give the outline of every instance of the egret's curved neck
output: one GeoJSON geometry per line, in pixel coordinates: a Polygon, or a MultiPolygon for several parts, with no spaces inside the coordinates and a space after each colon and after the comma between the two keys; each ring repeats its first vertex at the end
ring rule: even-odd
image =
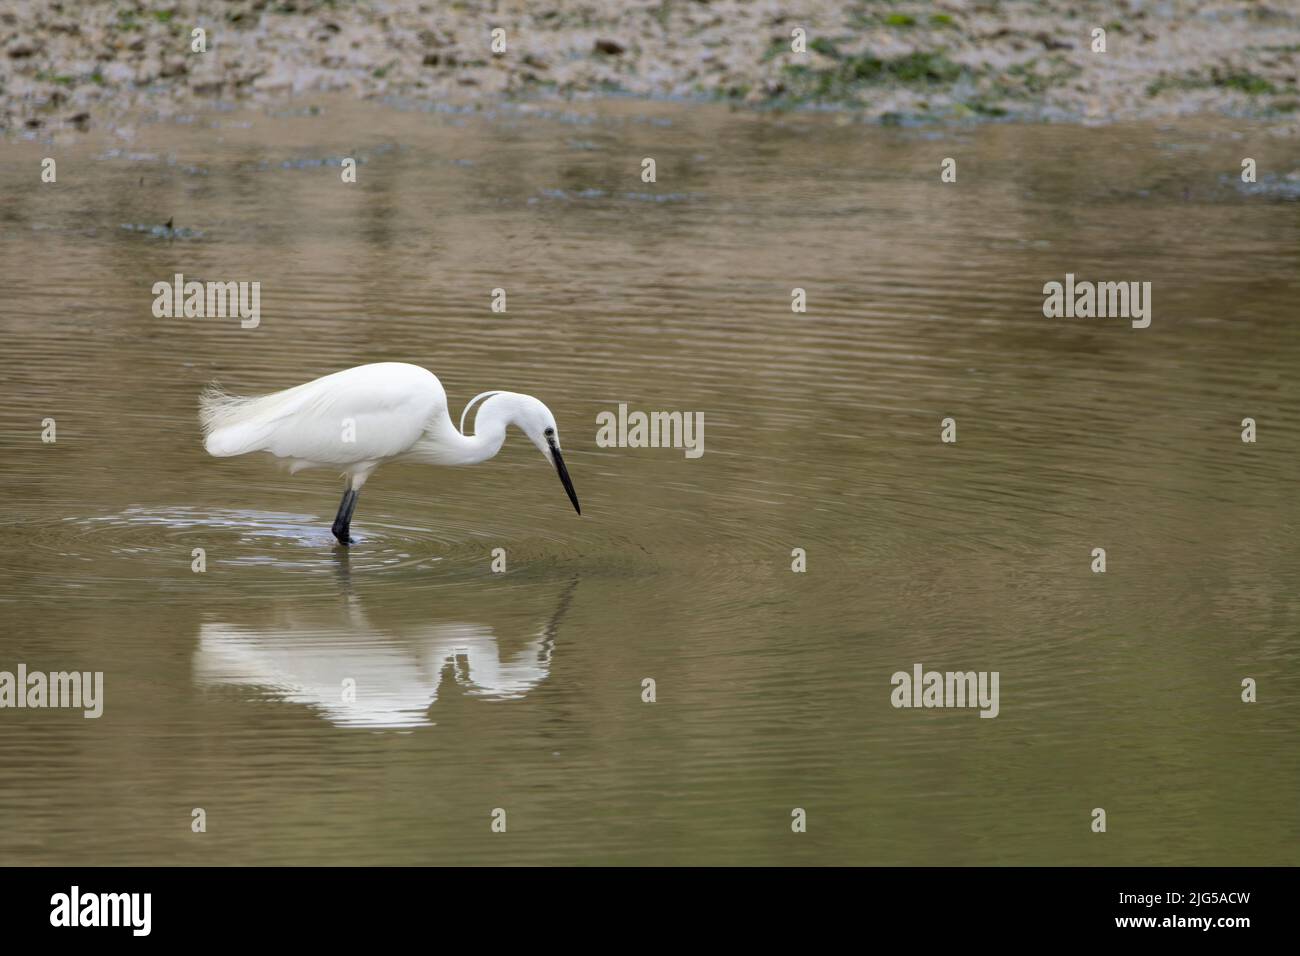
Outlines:
{"type": "Polygon", "coordinates": [[[501,420],[484,421],[486,407],[479,412],[475,425],[475,433],[469,437],[457,434],[457,448],[460,458],[452,464],[476,464],[494,457],[499,451],[505,441],[507,421],[501,420]]]}
{"type": "Polygon", "coordinates": [[[504,442],[507,426],[513,418],[516,408],[513,393],[502,393],[488,398],[479,406],[474,421],[474,434],[462,435],[452,423],[450,417],[431,424],[410,453],[413,458],[427,463],[447,465],[467,465],[480,463],[496,456],[504,442]]]}

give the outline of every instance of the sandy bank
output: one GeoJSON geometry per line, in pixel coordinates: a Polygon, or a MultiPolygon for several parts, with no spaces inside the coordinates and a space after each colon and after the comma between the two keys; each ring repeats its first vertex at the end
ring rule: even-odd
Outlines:
{"type": "Polygon", "coordinates": [[[1042,3],[951,0],[935,3],[740,2],[736,1],[441,3],[406,0],[363,3],[248,0],[158,3],[33,0],[0,13],[0,123],[6,130],[80,128],[144,105],[167,112],[238,99],[271,100],[318,91],[339,91],[367,98],[393,94],[465,99],[505,96],[609,94],[721,98],[751,107],[839,107],[871,121],[987,117],[1111,121],[1211,111],[1273,118],[1280,129],[1295,133],[1299,105],[1300,5],[1219,0],[1042,3]],[[807,52],[791,50],[794,29],[806,30],[807,52]],[[1106,53],[1091,49],[1095,28],[1106,30],[1106,53]],[[194,29],[204,30],[206,53],[192,50],[194,29]],[[504,51],[492,49],[494,28],[504,30],[504,51]]]}

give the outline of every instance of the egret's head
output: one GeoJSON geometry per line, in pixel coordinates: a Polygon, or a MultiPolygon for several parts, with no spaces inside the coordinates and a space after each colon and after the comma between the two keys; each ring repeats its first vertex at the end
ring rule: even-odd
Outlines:
{"type": "Polygon", "coordinates": [[[554,466],[577,514],[581,514],[581,509],[561,452],[558,427],[554,417],[546,405],[534,397],[518,393],[499,392],[492,396],[484,406],[486,410],[491,402],[493,412],[500,408],[507,421],[520,429],[554,466]]]}
{"type": "Polygon", "coordinates": [[[581,514],[580,505],[561,452],[558,427],[553,415],[544,403],[530,396],[521,396],[520,409],[516,418],[516,423],[556,469],[565,490],[577,513],[581,514]]]}

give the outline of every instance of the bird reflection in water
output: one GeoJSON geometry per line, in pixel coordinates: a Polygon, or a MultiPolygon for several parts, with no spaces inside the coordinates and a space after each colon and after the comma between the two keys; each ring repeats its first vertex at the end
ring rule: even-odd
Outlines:
{"type": "MultiPolygon", "coordinates": [[[[459,620],[429,621],[427,610],[421,609],[418,622],[377,627],[368,617],[351,585],[346,549],[339,549],[338,568],[343,585],[344,611],[294,608],[269,625],[203,622],[193,663],[196,684],[258,687],[286,702],[307,705],[335,726],[398,729],[432,725],[429,713],[448,671],[467,695],[492,699],[521,698],[549,676],[557,633],[578,582],[576,578],[560,589],[554,610],[515,654],[503,655],[494,626],[459,620]]],[[[501,591],[497,606],[510,603],[509,591],[501,591]]],[[[506,632],[500,636],[510,647],[515,636],[506,632]]]]}

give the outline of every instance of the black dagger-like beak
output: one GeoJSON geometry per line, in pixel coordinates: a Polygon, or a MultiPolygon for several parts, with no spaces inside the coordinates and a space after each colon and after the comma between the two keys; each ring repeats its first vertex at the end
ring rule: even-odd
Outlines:
{"type": "Polygon", "coordinates": [[[580,516],[581,511],[578,499],[561,453],[554,440],[548,437],[548,443],[557,472],[568,496],[576,511],[580,516]]]}

